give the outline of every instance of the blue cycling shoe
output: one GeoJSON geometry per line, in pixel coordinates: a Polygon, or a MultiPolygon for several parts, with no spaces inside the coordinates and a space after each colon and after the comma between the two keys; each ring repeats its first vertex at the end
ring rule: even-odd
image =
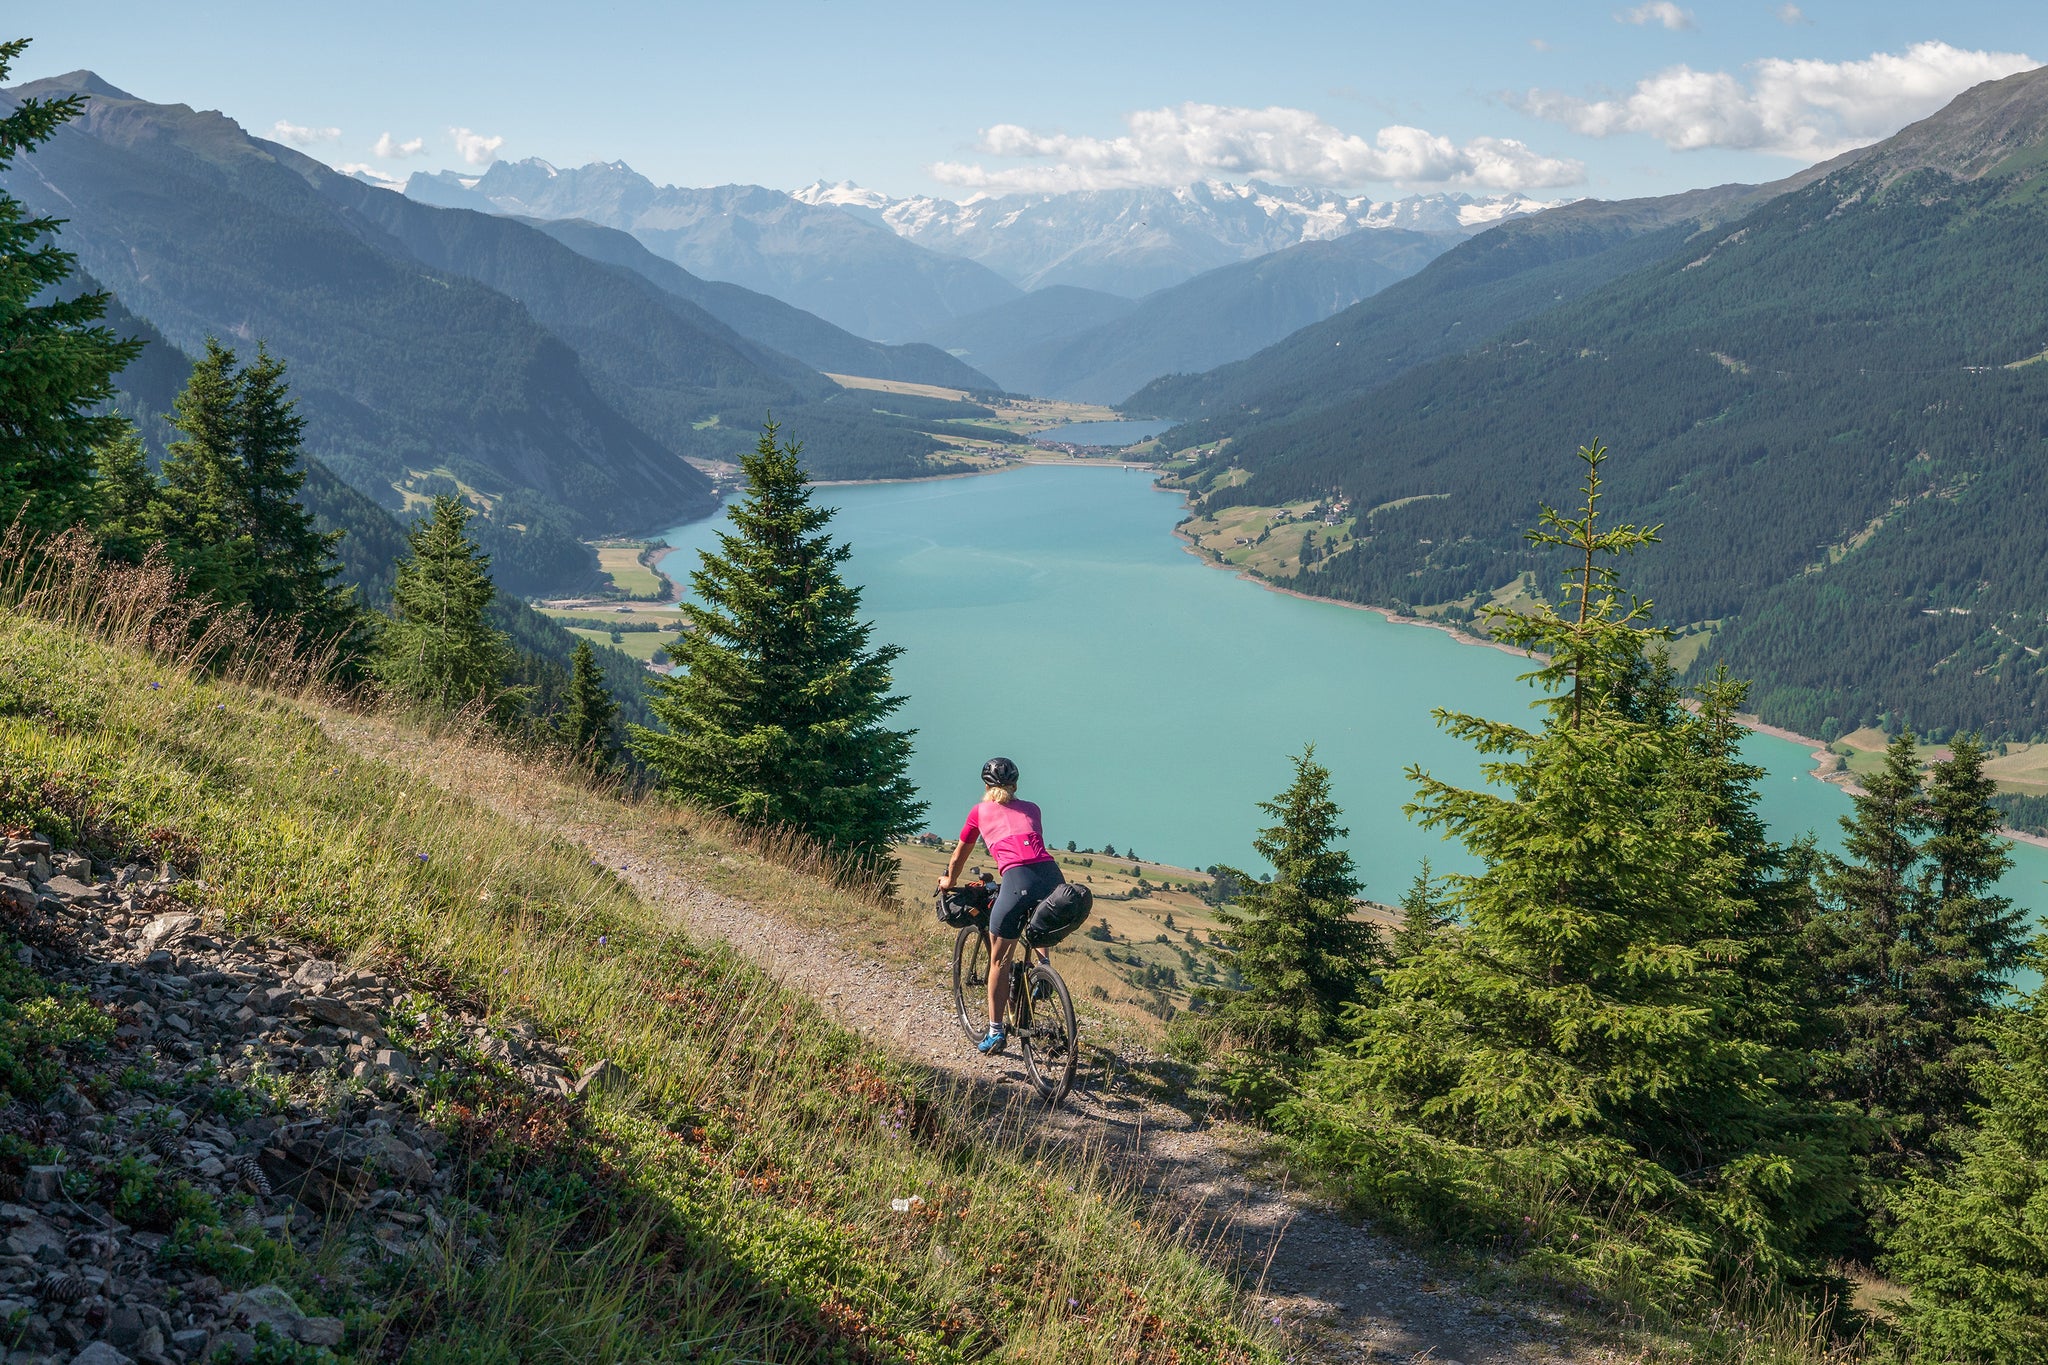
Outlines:
{"type": "Polygon", "coordinates": [[[990,1056],[1001,1055],[1007,1048],[1007,1035],[1005,1026],[1001,1024],[992,1024],[988,1033],[978,1046],[978,1050],[984,1055],[990,1056]]]}

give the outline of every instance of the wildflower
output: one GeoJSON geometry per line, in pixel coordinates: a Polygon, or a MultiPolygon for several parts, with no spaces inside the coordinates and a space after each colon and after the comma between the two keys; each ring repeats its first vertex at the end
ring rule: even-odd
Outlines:
{"type": "Polygon", "coordinates": [[[148,684],[149,690],[160,690],[161,686],[160,682],[153,681],[148,684]]]}
{"type": "Polygon", "coordinates": [[[608,936],[602,935],[598,938],[597,942],[599,946],[605,946],[608,942],[608,936]]]}
{"type": "Polygon", "coordinates": [[[429,857],[428,853],[422,851],[417,854],[419,860],[423,862],[428,861],[429,857]]]}

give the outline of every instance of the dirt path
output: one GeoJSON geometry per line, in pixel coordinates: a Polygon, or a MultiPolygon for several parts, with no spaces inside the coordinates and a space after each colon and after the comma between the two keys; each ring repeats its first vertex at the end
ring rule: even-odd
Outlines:
{"type": "MultiPolygon", "coordinates": [[[[1427,1361],[1434,1365],[1523,1365],[1530,1362],[1607,1362],[1625,1358],[1601,1346],[1571,1339],[1556,1316],[1521,1304],[1487,1302],[1464,1285],[1442,1278],[1392,1239],[1343,1218],[1298,1192],[1276,1187],[1246,1173],[1255,1133],[1145,1096],[1099,1067],[1085,1065],[1062,1109],[1046,1114],[1015,1056],[985,1060],[970,1048],[954,1016],[941,962],[897,963],[851,950],[844,936],[826,936],[712,888],[648,851],[645,843],[595,822],[564,821],[558,808],[543,816],[516,798],[461,787],[459,768],[414,766],[422,775],[586,849],[695,935],[722,937],[788,986],[811,996],[863,1036],[966,1087],[1017,1098],[1016,1120],[1105,1159],[1148,1193],[1153,1215],[1192,1224],[1243,1279],[1259,1304],[1300,1343],[1301,1359],[1335,1362],[1427,1361]]],[[[361,730],[338,716],[328,723],[332,733],[386,759],[406,760],[383,746],[390,736],[361,730]]]]}

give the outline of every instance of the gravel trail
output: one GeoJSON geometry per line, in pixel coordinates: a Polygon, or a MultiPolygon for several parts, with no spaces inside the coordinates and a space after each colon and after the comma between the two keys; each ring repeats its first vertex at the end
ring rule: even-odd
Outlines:
{"type": "MultiPolygon", "coordinates": [[[[595,821],[565,820],[559,808],[540,813],[522,799],[463,786],[460,766],[413,765],[423,776],[584,848],[694,935],[723,938],[789,987],[807,994],[868,1039],[963,1086],[1012,1103],[1007,1118],[1103,1158],[1147,1191],[1154,1215],[1194,1221],[1212,1247],[1298,1345],[1297,1360],[1341,1362],[1430,1362],[1434,1365],[1530,1365],[1534,1362],[1609,1362],[1633,1358],[1569,1332],[1559,1316],[1525,1303],[1489,1301],[1368,1226],[1357,1225],[1311,1197],[1258,1179],[1247,1167],[1256,1134],[1134,1092],[1085,1061],[1067,1102],[1051,1114],[1038,1102],[1018,1058],[982,1059],[967,1042],[953,1015],[947,962],[895,962],[859,951],[851,935],[826,935],[706,885],[635,839],[595,821]]],[[[329,730],[389,760],[388,734],[370,734],[341,717],[329,717],[329,730]]]]}

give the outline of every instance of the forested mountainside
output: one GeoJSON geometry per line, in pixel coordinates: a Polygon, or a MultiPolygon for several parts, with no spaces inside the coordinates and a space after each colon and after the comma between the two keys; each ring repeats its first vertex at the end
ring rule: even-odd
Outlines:
{"type": "Polygon", "coordinates": [[[1525,572],[1554,573],[1521,539],[1537,503],[1566,500],[1570,449],[1597,436],[1615,449],[1610,494],[1632,519],[1684,526],[1684,534],[1645,552],[1631,575],[1665,622],[1715,631],[1695,669],[1723,662],[1757,681],[1752,701],[1767,719],[1824,735],[1884,720],[1938,735],[1960,726],[2025,737],[2048,730],[2047,616],[2048,256],[2048,70],[1985,85],[1805,187],[1668,246],[1662,258],[1509,328],[1476,349],[1419,365],[1340,401],[1218,421],[1235,434],[1226,458],[1252,472],[1241,487],[1212,486],[1214,503],[1268,503],[1341,494],[1361,513],[1359,540],[1312,571],[1312,590],[1358,600],[1472,607],[1525,572]]]}
{"type": "Polygon", "coordinates": [[[1164,373],[1121,405],[1134,413],[1191,418],[1214,416],[1216,433],[1346,400],[1422,362],[1463,351],[1508,326],[1661,259],[1701,226],[1725,220],[1814,177],[1806,175],[1766,186],[1727,185],[1645,200],[1579,202],[1502,224],[1437,256],[1418,272],[1322,322],[1303,328],[1248,358],[1203,372],[1164,373]]]}
{"type": "Polygon", "coordinates": [[[495,163],[479,178],[417,172],[406,184],[406,196],[423,202],[548,219],[583,219],[629,232],[649,248],[700,277],[731,282],[779,298],[863,337],[884,341],[909,341],[941,323],[1016,296],[1021,291],[981,264],[919,247],[882,225],[830,207],[802,203],[780,191],[738,184],[702,189],[655,185],[620,161],[569,169],[528,160],[495,163]]]}
{"type": "Polygon", "coordinates": [[[341,478],[380,498],[411,469],[460,464],[498,487],[532,489],[593,528],[609,526],[620,507],[636,506],[686,514],[710,507],[709,482],[600,398],[574,352],[511,299],[469,281],[437,275],[343,220],[317,184],[334,173],[291,151],[250,137],[224,116],[134,100],[87,72],[19,86],[2,98],[87,92],[85,112],[6,173],[7,188],[35,210],[65,220],[63,242],[85,268],[182,348],[195,351],[210,333],[232,342],[262,341],[289,362],[314,451],[341,478]]]}
{"type": "Polygon", "coordinates": [[[1224,266],[1149,295],[1121,314],[1075,334],[1047,339],[991,364],[995,377],[1009,390],[1084,402],[1117,403],[1162,374],[1204,369],[1247,355],[1410,276],[1464,238],[1461,234],[1382,229],[1357,231],[1333,240],[1303,243],[1248,261],[1224,266]]]}
{"type": "Polygon", "coordinates": [[[984,391],[997,387],[991,377],[934,345],[918,342],[892,346],[868,340],[771,296],[726,282],[702,279],[649,250],[629,233],[579,219],[556,220],[528,219],[531,224],[589,258],[635,271],[666,291],[697,306],[748,339],[795,358],[820,371],[984,391]]]}
{"type": "MultiPolygon", "coordinates": [[[[478,515],[469,526],[491,558],[491,574],[500,591],[489,608],[490,621],[510,636],[517,651],[540,664],[522,667],[523,680],[546,687],[558,686],[578,639],[519,597],[581,578],[596,582],[597,564],[592,548],[561,531],[559,521],[530,524],[522,531],[478,515]]],[[[353,585],[364,604],[388,609],[396,564],[409,552],[401,519],[339,479],[316,458],[306,456],[299,498],[323,532],[343,531],[334,551],[342,582],[353,585]]],[[[117,336],[144,341],[144,349],[118,376],[117,410],[134,422],[148,449],[152,466],[161,465],[166,443],[181,436],[166,420],[192,369],[192,359],[113,296],[106,307],[104,325],[117,336]]],[[[607,689],[629,717],[646,724],[646,668],[617,648],[599,647],[593,651],[607,689]]],[[[76,281],[81,289],[92,290],[98,283],[87,276],[76,281]]]]}
{"type": "Polygon", "coordinates": [[[590,259],[530,225],[491,215],[431,208],[361,184],[291,150],[251,137],[222,115],[135,100],[86,72],[21,87],[4,99],[79,91],[91,95],[83,115],[7,173],[8,188],[37,210],[65,220],[63,243],[131,309],[187,350],[214,334],[237,345],[261,341],[290,363],[313,451],[338,477],[390,508],[403,502],[397,486],[438,472],[491,496],[493,520],[529,524],[545,511],[575,535],[645,529],[710,510],[710,485],[682,456],[732,456],[771,407],[810,448],[821,474],[846,478],[927,473],[938,444],[905,418],[877,413],[801,362],[740,335],[714,315],[637,273],[590,259]]]}

